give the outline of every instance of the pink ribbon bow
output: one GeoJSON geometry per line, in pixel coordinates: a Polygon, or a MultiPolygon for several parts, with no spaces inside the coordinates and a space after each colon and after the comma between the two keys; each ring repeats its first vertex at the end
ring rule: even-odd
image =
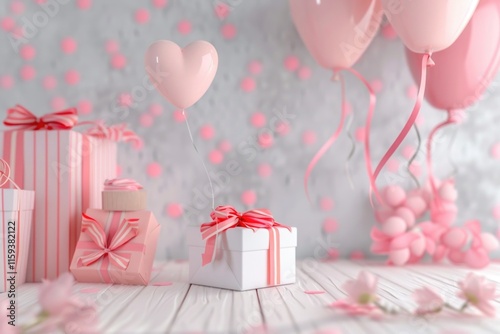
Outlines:
{"type": "Polygon", "coordinates": [[[118,249],[127,243],[138,235],[139,231],[138,219],[123,219],[114,235],[108,243],[106,234],[100,223],[93,218],[85,214],[82,214],[82,233],[86,233],[92,240],[95,245],[96,251],[83,256],[79,259],[82,265],[88,266],[97,261],[101,258],[107,256],[111,264],[122,270],[127,269],[130,259],[130,254],[126,254],[120,253],[118,249]]]}
{"type": "Polygon", "coordinates": [[[128,128],[126,124],[119,124],[107,126],[101,121],[97,126],[87,131],[87,135],[99,138],[106,139],[117,142],[123,141],[124,142],[129,142],[134,145],[139,146],[142,142],[141,138],[133,131],[128,128]]]}
{"type": "Polygon", "coordinates": [[[71,129],[77,124],[78,118],[76,109],[72,108],[58,112],[50,113],[38,118],[31,112],[22,106],[16,105],[15,107],[7,110],[7,116],[3,123],[7,126],[14,126],[18,129],[27,130],[38,130],[42,129],[51,130],[60,130],[71,129]]]}
{"type": "Polygon", "coordinates": [[[132,179],[126,179],[116,178],[114,179],[109,179],[105,180],[104,185],[104,190],[108,191],[123,190],[121,191],[128,190],[139,190],[143,189],[143,186],[136,181],[132,179]]]}
{"type": "Polygon", "coordinates": [[[279,223],[275,221],[270,211],[266,209],[256,209],[241,213],[231,206],[219,206],[210,214],[212,222],[202,224],[200,229],[202,236],[202,240],[206,241],[204,254],[202,256],[202,267],[213,261],[215,257],[216,239],[218,234],[222,233],[230,228],[237,227],[249,228],[255,231],[255,229],[265,228],[269,230],[268,274],[268,281],[269,285],[273,285],[280,284],[280,240],[278,227],[286,228],[291,231],[290,227],[279,223]]]}

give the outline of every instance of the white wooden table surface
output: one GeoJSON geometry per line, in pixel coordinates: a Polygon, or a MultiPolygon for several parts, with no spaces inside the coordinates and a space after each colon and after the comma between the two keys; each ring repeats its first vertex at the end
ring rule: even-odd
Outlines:
{"type": "MultiPolygon", "coordinates": [[[[99,310],[100,325],[103,333],[265,333],[265,327],[268,333],[338,333],[399,333],[454,333],[500,333],[500,299],[496,301],[498,315],[494,320],[476,315],[464,315],[442,314],[425,319],[412,316],[410,312],[415,308],[410,294],[415,288],[425,285],[432,286],[445,295],[450,303],[458,306],[462,304],[456,296],[456,281],[465,276],[469,269],[448,266],[418,265],[403,267],[389,267],[371,262],[354,262],[346,261],[320,262],[305,260],[297,263],[297,283],[292,285],[241,292],[191,285],[187,283],[188,267],[186,262],[156,263],[151,286],[132,286],[78,283],[73,287],[76,293],[95,301],[99,310]],[[345,296],[341,288],[344,281],[357,275],[360,270],[369,271],[380,277],[379,292],[389,305],[400,308],[402,314],[377,320],[350,317],[328,307],[332,302],[345,296]],[[306,294],[305,291],[325,291],[321,294],[306,294]]],[[[38,284],[26,284],[18,288],[19,323],[23,323],[39,311],[36,301],[38,284]]],[[[496,263],[483,270],[476,271],[500,285],[500,264],[496,263]]],[[[2,299],[7,297],[2,293],[2,299]]]]}

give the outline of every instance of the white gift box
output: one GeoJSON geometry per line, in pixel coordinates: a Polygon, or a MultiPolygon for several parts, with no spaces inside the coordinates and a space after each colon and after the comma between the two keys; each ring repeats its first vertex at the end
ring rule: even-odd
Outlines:
{"type": "Polygon", "coordinates": [[[203,241],[199,227],[189,227],[187,233],[187,241],[189,248],[189,283],[240,291],[294,283],[295,277],[297,233],[296,228],[292,227],[290,232],[287,228],[279,228],[279,242],[274,243],[280,246],[276,253],[280,257],[275,260],[275,268],[278,279],[276,284],[270,285],[268,280],[269,252],[269,230],[262,228],[254,230],[241,227],[230,228],[217,236],[217,240],[214,260],[202,267],[202,255],[205,250],[205,241],[203,241]]]}
{"type": "Polygon", "coordinates": [[[10,291],[13,286],[20,285],[25,282],[30,242],[35,193],[34,191],[14,189],[0,189],[0,275],[1,279],[0,284],[0,292],[10,291]]]}

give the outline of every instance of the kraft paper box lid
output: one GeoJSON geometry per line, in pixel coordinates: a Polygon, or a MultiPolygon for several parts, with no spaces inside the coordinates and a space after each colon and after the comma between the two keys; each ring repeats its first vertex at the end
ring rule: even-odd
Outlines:
{"type": "MultiPolygon", "coordinates": [[[[269,247],[269,232],[266,228],[255,229],[255,233],[252,229],[240,227],[226,229],[226,231],[218,235],[217,249],[224,249],[234,251],[244,251],[267,250],[269,247]]],[[[279,229],[280,243],[280,248],[297,247],[297,230],[295,227],[291,227],[291,232],[286,228],[280,227],[279,229]]],[[[202,240],[200,229],[200,226],[189,226],[187,230],[187,245],[195,247],[205,247],[206,241],[202,240]]]]}
{"type": "Polygon", "coordinates": [[[146,210],[147,206],[147,195],[146,191],[142,190],[125,191],[123,190],[104,190],[102,193],[102,209],[108,211],[139,211],[146,210]]]}

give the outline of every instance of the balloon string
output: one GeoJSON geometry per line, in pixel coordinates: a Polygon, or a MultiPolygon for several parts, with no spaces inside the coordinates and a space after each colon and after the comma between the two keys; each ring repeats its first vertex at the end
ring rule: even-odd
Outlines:
{"type": "MultiPolygon", "coordinates": [[[[318,162],[327,151],[333,144],[341,133],[347,113],[347,109],[345,106],[345,82],[343,76],[339,73],[338,77],[341,87],[341,104],[342,102],[341,111],[341,117],[340,122],[336,130],[330,138],[323,145],[315,155],[310,162],[306,170],[304,178],[304,185],[307,198],[310,203],[311,203],[308,187],[308,181],[312,171],[318,162]]],[[[335,74],[334,76],[335,80],[337,78],[335,74]]]]}
{"type": "Polygon", "coordinates": [[[419,187],[420,189],[420,183],[418,179],[415,175],[411,170],[411,166],[414,161],[417,157],[420,151],[422,142],[421,137],[421,135],[417,125],[415,123],[413,126],[417,136],[418,144],[414,154],[412,156],[408,162],[407,167],[407,171],[414,181],[418,189],[419,187]]]}
{"type": "Polygon", "coordinates": [[[212,209],[214,212],[215,208],[215,198],[213,186],[211,178],[207,167],[202,156],[198,150],[198,149],[194,141],[191,130],[189,124],[187,116],[184,109],[182,111],[182,115],[184,116],[185,122],[189,135],[192,145],[194,148],[201,161],[206,174],[210,185],[211,193],[212,205],[212,209]]]}
{"type": "MultiPolygon", "coordinates": [[[[397,137],[383,157],[377,166],[373,174],[370,173],[369,176],[372,182],[372,187],[376,188],[375,182],[382,169],[398,148],[401,144],[409,132],[416,120],[422,105],[426,86],[427,74],[427,68],[435,65],[431,58],[431,54],[428,53],[423,55],[422,59],[421,68],[421,75],[417,99],[411,114],[403,128],[397,137]]],[[[367,126],[368,128],[368,121],[367,126]]]]}
{"type": "Polygon", "coordinates": [[[370,132],[371,124],[376,104],[376,97],[375,93],[370,84],[360,73],[353,69],[344,67],[343,68],[339,68],[347,71],[351,73],[359,79],[365,86],[369,93],[369,106],[366,118],[364,147],[365,146],[364,154],[366,167],[368,174],[370,182],[370,196],[369,196],[372,207],[374,207],[371,197],[372,190],[380,203],[384,203],[383,202],[382,198],[377,189],[375,185],[375,179],[371,176],[373,175],[372,170],[373,169],[371,159],[369,137],[370,139],[370,132]]]}
{"type": "Polygon", "coordinates": [[[454,124],[458,124],[462,122],[464,113],[462,110],[449,110],[447,119],[434,127],[430,133],[428,138],[427,145],[427,153],[426,157],[427,163],[427,167],[429,175],[429,179],[434,199],[435,198],[440,203],[439,196],[437,196],[437,192],[436,179],[433,171],[432,156],[432,146],[434,138],[437,132],[441,129],[449,125],[454,124]]]}
{"type": "Polygon", "coordinates": [[[347,122],[346,129],[347,135],[350,141],[351,147],[348,157],[345,163],[345,170],[352,190],[353,189],[355,188],[354,182],[353,182],[350,170],[350,162],[355,153],[356,149],[356,143],[352,134],[350,130],[353,122],[354,120],[354,115],[351,115],[351,116],[347,122]]]}

